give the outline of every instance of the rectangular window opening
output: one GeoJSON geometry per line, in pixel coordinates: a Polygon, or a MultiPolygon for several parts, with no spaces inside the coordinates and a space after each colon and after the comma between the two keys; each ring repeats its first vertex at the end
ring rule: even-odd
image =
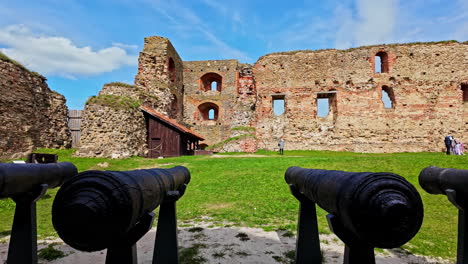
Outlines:
{"type": "Polygon", "coordinates": [[[317,116],[322,117],[327,117],[329,113],[329,98],[317,98],[317,116]]]}
{"type": "Polygon", "coordinates": [[[279,116],[283,114],[285,111],[285,96],[283,95],[272,95],[272,102],[273,112],[275,116],[279,116]]]}
{"type": "Polygon", "coordinates": [[[468,102],[468,83],[463,83],[461,84],[461,88],[463,95],[463,101],[464,103],[468,102]]]}
{"type": "Polygon", "coordinates": [[[317,93],[317,99],[316,103],[317,107],[317,116],[323,118],[327,117],[330,113],[335,114],[336,110],[336,99],[335,101],[336,95],[336,91],[332,91],[328,92],[323,92],[317,93]]]}

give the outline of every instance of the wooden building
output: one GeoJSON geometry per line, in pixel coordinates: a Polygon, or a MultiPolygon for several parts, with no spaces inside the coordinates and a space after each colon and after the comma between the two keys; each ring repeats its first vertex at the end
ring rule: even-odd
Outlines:
{"type": "Polygon", "coordinates": [[[150,108],[141,105],[140,108],[143,112],[145,117],[147,132],[148,154],[148,158],[167,157],[172,157],[184,155],[194,155],[195,150],[199,148],[199,141],[203,141],[204,138],[196,134],[189,129],[179,124],[175,121],[161,114],[150,108]]]}

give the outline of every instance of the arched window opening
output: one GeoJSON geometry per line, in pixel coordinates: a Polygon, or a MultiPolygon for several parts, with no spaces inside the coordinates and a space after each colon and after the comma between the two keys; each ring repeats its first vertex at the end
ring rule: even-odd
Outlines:
{"type": "Polygon", "coordinates": [[[461,89],[463,93],[463,102],[468,102],[468,83],[462,83],[461,85],[461,89]]]}
{"type": "Polygon", "coordinates": [[[211,82],[211,91],[217,91],[217,87],[218,83],[216,81],[212,81],[214,82],[211,82]]]}
{"type": "Polygon", "coordinates": [[[203,120],[218,120],[219,112],[219,108],[216,104],[212,103],[204,103],[200,105],[199,105],[198,109],[200,113],[203,120]]]}
{"type": "Polygon", "coordinates": [[[388,55],[386,52],[382,51],[381,51],[377,53],[374,58],[375,73],[387,73],[389,72],[388,59],[388,55]]]}
{"type": "Polygon", "coordinates": [[[222,88],[222,76],[216,73],[211,73],[213,72],[205,74],[201,78],[201,89],[205,91],[216,91],[220,92],[222,88]]]}
{"type": "Polygon", "coordinates": [[[392,88],[387,86],[382,86],[382,95],[381,99],[385,109],[390,109],[394,108],[395,104],[395,98],[394,93],[392,88]]]}
{"type": "Polygon", "coordinates": [[[215,109],[211,108],[213,109],[209,109],[208,112],[208,119],[210,120],[214,120],[215,113],[215,109]]]}
{"type": "Polygon", "coordinates": [[[174,60],[171,58],[169,58],[168,65],[168,74],[169,80],[173,83],[175,82],[176,78],[176,73],[174,60]]]}

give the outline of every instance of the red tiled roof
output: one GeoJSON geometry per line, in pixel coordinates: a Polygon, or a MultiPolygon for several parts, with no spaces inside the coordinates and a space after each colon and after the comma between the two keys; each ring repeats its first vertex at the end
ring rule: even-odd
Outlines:
{"type": "Polygon", "coordinates": [[[181,125],[174,120],[167,117],[159,113],[152,109],[145,106],[140,106],[140,109],[154,117],[155,117],[167,124],[171,126],[184,133],[186,133],[195,137],[201,140],[205,140],[204,138],[199,135],[195,134],[194,132],[187,128],[181,125]]]}

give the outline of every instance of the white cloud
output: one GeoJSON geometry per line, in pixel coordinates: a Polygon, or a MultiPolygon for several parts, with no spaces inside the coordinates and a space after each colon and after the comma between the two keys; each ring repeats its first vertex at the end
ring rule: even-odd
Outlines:
{"type": "Polygon", "coordinates": [[[397,22],[398,4],[398,0],[383,0],[379,1],[369,0],[356,0],[356,13],[353,14],[351,9],[339,4],[335,9],[335,19],[338,23],[338,30],[336,36],[335,47],[341,49],[348,48],[355,46],[369,45],[395,42],[395,29],[397,22]]]}
{"type": "Polygon", "coordinates": [[[398,3],[398,0],[382,0],[378,1],[372,0],[358,0],[357,3],[358,13],[360,17],[360,20],[357,25],[355,34],[356,45],[366,45],[392,42],[395,28],[398,3]]]}
{"type": "Polygon", "coordinates": [[[71,78],[78,76],[84,76],[95,75],[106,72],[110,72],[124,66],[137,64],[137,56],[130,55],[122,48],[116,45],[98,50],[93,50],[90,46],[82,47],[78,47],[69,39],[62,37],[39,36],[31,32],[29,28],[22,25],[14,25],[4,28],[0,28],[0,45],[4,47],[1,51],[13,59],[17,60],[29,69],[36,71],[44,75],[54,75],[71,78]]]}
{"type": "Polygon", "coordinates": [[[353,31],[355,27],[356,22],[353,20],[352,11],[344,6],[338,4],[335,9],[335,14],[336,20],[338,24],[338,29],[336,34],[335,43],[335,48],[340,49],[344,49],[352,47],[354,40],[353,31]]]}
{"type": "Polygon", "coordinates": [[[468,40],[468,22],[466,22],[460,25],[459,26],[452,35],[452,39],[458,40],[460,41],[464,41],[468,40]]]}
{"type": "Polygon", "coordinates": [[[116,42],[111,44],[113,45],[113,46],[122,48],[123,49],[134,50],[138,49],[138,45],[132,45],[126,44],[116,42]]]}

